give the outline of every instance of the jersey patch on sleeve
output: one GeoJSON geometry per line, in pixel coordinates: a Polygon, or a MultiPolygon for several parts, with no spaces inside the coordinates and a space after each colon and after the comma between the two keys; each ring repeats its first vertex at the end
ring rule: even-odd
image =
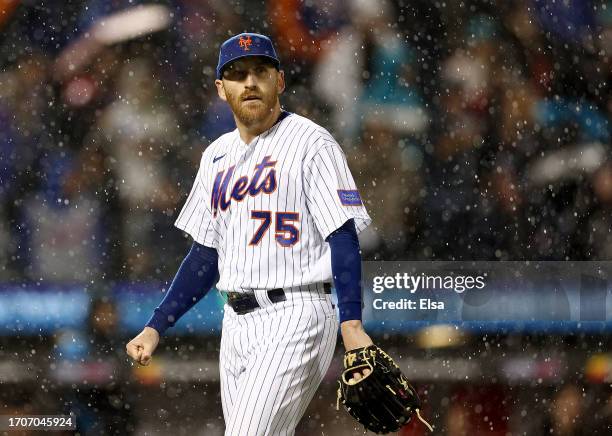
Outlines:
{"type": "Polygon", "coordinates": [[[347,206],[362,206],[362,201],[359,192],[356,190],[337,190],[340,201],[342,205],[347,206]]]}

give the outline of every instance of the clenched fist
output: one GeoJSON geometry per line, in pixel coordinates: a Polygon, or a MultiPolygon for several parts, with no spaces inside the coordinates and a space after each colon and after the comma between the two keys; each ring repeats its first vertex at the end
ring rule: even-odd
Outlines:
{"type": "Polygon", "coordinates": [[[154,352],[159,342],[159,333],[154,329],[150,327],[145,327],[141,333],[140,333],[128,343],[127,342],[126,349],[127,353],[132,359],[140,364],[145,366],[149,364],[151,360],[153,352],[154,352]]]}

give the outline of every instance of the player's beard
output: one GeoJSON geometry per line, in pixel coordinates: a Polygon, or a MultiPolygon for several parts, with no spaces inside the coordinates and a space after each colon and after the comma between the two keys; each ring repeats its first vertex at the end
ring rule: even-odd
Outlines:
{"type": "Polygon", "coordinates": [[[276,104],[278,98],[277,94],[273,92],[266,94],[258,90],[252,91],[246,91],[239,95],[229,94],[226,89],[227,101],[233,113],[242,124],[246,126],[250,126],[258,123],[265,119],[273,110],[276,104]],[[261,100],[248,101],[244,101],[244,96],[256,95],[261,100]]]}

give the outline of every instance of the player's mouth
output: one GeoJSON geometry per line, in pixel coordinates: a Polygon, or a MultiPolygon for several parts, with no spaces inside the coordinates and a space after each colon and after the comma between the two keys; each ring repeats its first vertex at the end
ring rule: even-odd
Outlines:
{"type": "Polygon", "coordinates": [[[249,95],[251,96],[246,96],[241,99],[244,101],[249,101],[260,100],[261,102],[261,98],[255,95],[249,95]]]}

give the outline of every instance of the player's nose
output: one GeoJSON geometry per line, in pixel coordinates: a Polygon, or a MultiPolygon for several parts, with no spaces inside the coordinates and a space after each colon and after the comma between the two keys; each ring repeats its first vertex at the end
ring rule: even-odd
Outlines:
{"type": "Polygon", "coordinates": [[[249,88],[253,88],[257,87],[257,80],[255,72],[249,70],[247,73],[245,81],[245,87],[249,88]]]}

